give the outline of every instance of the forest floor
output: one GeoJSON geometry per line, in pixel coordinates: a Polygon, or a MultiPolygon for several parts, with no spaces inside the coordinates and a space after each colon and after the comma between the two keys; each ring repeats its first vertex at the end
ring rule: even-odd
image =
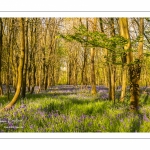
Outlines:
{"type": "MultiPolygon", "coordinates": [[[[19,99],[15,106],[11,110],[4,112],[0,113],[0,132],[150,132],[150,103],[149,88],[141,87],[140,108],[139,113],[133,113],[129,111],[129,94],[127,93],[124,103],[120,103],[119,100],[120,92],[121,88],[119,86],[116,91],[116,103],[110,102],[108,99],[108,89],[104,86],[97,86],[97,95],[91,95],[90,92],[91,87],[89,86],[85,87],[69,85],[57,85],[59,86],[49,87],[46,91],[42,91],[39,93],[37,93],[38,87],[35,87],[35,93],[31,94],[27,93],[26,99],[19,99]]],[[[0,109],[5,106],[8,102],[7,95],[3,95],[5,96],[0,97],[0,109]]],[[[10,99],[12,98],[13,94],[11,94],[10,99]]],[[[5,86],[3,86],[3,87],[5,91],[5,86]]]]}

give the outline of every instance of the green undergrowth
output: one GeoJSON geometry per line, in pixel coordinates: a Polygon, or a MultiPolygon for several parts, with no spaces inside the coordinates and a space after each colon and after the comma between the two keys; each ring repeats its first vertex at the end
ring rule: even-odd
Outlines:
{"type": "MultiPolygon", "coordinates": [[[[19,99],[15,106],[11,110],[0,113],[0,131],[3,132],[150,132],[150,97],[146,95],[142,95],[140,99],[140,109],[138,113],[133,113],[129,111],[129,101],[127,100],[123,103],[116,101],[116,103],[111,102],[108,100],[100,100],[99,95],[93,96],[87,93],[67,94],[55,94],[47,93],[45,94],[34,94],[32,95],[28,94],[25,100],[19,99]]],[[[6,96],[0,97],[1,104],[0,107],[4,107],[8,102],[6,96]]]]}

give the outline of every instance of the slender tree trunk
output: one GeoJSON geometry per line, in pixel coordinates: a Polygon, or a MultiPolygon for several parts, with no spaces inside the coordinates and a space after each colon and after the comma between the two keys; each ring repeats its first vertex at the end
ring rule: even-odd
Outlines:
{"type": "MultiPolygon", "coordinates": [[[[28,63],[30,63],[29,66],[28,70],[27,71],[28,83],[28,92],[29,92],[32,90],[30,89],[31,85],[31,62],[28,63]]],[[[31,54],[30,53],[30,55],[31,55],[31,54]]],[[[31,57],[30,56],[30,58],[31,58],[31,57]]]]}
{"type": "Polygon", "coordinates": [[[68,77],[69,81],[68,79],[68,84],[71,85],[72,83],[72,62],[69,58],[69,70],[68,74],[69,72],[68,77]]]}
{"type": "MultiPolygon", "coordinates": [[[[95,64],[94,66],[95,62],[94,58],[95,56],[95,48],[91,48],[91,94],[96,94],[97,93],[96,86],[95,72],[95,64]]],[[[97,25],[97,18],[94,18],[93,31],[96,31],[97,25]]]]}
{"type": "Polygon", "coordinates": [[[44,81],[45,79],[44,83],[45,85],[44,84],[45,90],[47,90],[48,84],[48,76],[49,70],[49,66],[47,66],[49,65],[45,66],[45,76],[44,81]]]}
{"type": "Polygon", "coordinates": [[[27,72],[28,58],[28,21],[26,18],[26,28],[25,41],[26,46],[25,49],[26,47],[25,57],[25,61],[23,75],[22,87],[22,91],[21,96],[23,98],[25,98],[26,90],[26,78],[27,72]]]}
{"type": "MultiPolygon", "coordinates": [[[[109,100],[110,100],[114,101],[115,104],[115,81],[116,72],[116,68],[114,62],[115,64],[116,59],[115,56],[116,58],[115,54],[116,56],[115,52],[111,52],[110,54],[111,64],[110,62],[108,68],[109,66],[109,85],[110,83],[109,88],[109,92],[110,90],[109,95],[109,100]]],[[[111,20],[111,29],[110,33],[112,37],[115,36],[114,20],[113,18],[109,19],[111,20]]]]}
{"type": "MultiPolygon", "coordinates": [[[[84,53],[83,60],[84,58],[83,63],[83,65],[81,75],[81,84],[86,85],[87,85],[87,58],[88,54],[87,51],[87,47],[84,48],[84,53]]],[[[86,18],[86,25],[87,31],[89,27],[88,26],[88,18],[86,18]]],[[[88,41],[88,36],[87,39],[88,41]]]]}
{"type": "Polygon", "coordinates": [[[95,48],[91,48],[91,94],[96,94],[97,93],[95,79],[95,71],[94,60],[95,52],[95,48]]]}
{"type": "Polygon", "coordinates": [[[109,64],[109,100],[110,100],[114,101],[115,104],[115,69],[116,70],[114,65],[113,64],[109,64]]]}
{"type": "Polygon", "coordinates": [[[10,62],[12,69],[12,81],[13,79],[12,83],[13,87],[15,90],[16,92],[17,79],[17,75],[16,77],[17,73],[17,66],[16,68],[17,64],[15,60],[15,63],[13,59],[14,57],[14,52],[16,51],[13,51],[14,47],[15,44],[14,44],[16,40],[15,38],[16,36],[15,31],[14,27],[15,29],[15,25],[13,24],[15,24],[15,20],[13,18],[12,20],[12,39],[11,40],[12,44],[11,42],[10,53],[10,62]]]}
{"type": "Polygon", "coordinates": [[[69,81],[70,83],[69,78],[69,60],[67,63],[67,74],[66,72],[67,83],[69,86],[69,81]]]}
{"type": "Polygon", "coordinates": [[[55,69],[53,65],[51,67],[51,76],[52,74],[51,79],[51,85],[54,86],[55,86],[55,69]]]}
{"type": "Polygon", "coordinates": [[[75,54],[74,67],[74,76],[75,80],[74,81],[74,85],[77,85],[78,75],[78,65],[77,67],[78,63],[77,59],[78,61],[77,55],[77,51],[76,49],[75,54]]]}
{"type": "MultiPolygon", "coordinates": [[[[121,85],[122,83],[121,94],[120,101],[122,101],[123,102],[126,94],[126,90],[127,80],[127,66],[123,64],[127,62],[125,61],[126,62],[122,61],[123,65],[122,66],[122,81],[121,85]]],[[[127,56],[123,56],[124,58],[127,56]]]]}
{"type": "Polygon", "coordinates": [[[32,85],[31,89],[30,94],[33,94],[35,85],[36,77],[35,75],[36,71],[36,67],[34,62],[33,66],[32,75],[32,85]]]}
{"type": "MultiPolygon", "coordinates": [[[[122,65],[123,63],[122,68],[122,87],[120,101],[122,101],[123,103],[125,96],[126,92],[127,78],[127,63],[129,64],[132,60],[133,59],[132,52],[124,52],[122,58],[122,65]]],[[[128,40],[128,45],[127,43],[124,47],[125,50],[129,50],[131,48],[130,39],[128,27],[128,19],[126,18],[119,18],[120,34],[122,36],[126,39],[128,40]]]]}
{"type": "Polygon", "coordinates": [[[32,69],[32,75],[31,73],[32,82],[30,94],[32,94],[34,91],[34,89],[36,81],[36,64],[35,59],[36,61],[35,56],[35,52],[37,48],[37,24],[36,26],[37,21],[35,18],[35,27],[34,29],[33,23],[32,21],[31,28],[32,28],[31,31],[31,40],[32,54],[32,59],[31,57],[32,61],[32,65],[31,63],[32,69]]]}
{"type": "Polygon", "coordinates": [[[40,64],[39,73],[38,71],[39,75],[39,81],[38,82],[39,88],[37,92],[38,94],[41,90],[41,76],[42,66],[40,64]]]}
{"type": "Polygon", "coordinates": [[[24,59],[25,55],[25,43],[24,28],[24,20],[23,18],[19,18],[20,24],[20,33],[21,37],[20,35],[21,39],[21,50],[19,62],[18,73],[18,77],[17,88],[14,96],[10,103],[6,106],[5,107],[4,109],[6,110],[9,109],[14,105],[18,98],[20,93],[21,89],[23,74],[24,59]]]}
{"type": "Polygon", "coordinates": [[[6,79],[6,83],[7,95],[7,99],[9,102],[10,92],[10,88],[9,84],[10,80],[9,82],[10,74],[10,63],[9,58],[10,60],[10,55],[9,51],[10,49],[10,45],[8,49],[7,63],[7,73],[6,77],[7,75],[6,79]]]}
{"type": "MultiPolygon", "coordinates": [[[[104,83],[106,87],[109,87],[109,100],[111,97],[111,89],[110,91],[111,87],[111,80],[110,71],[109,64],[107,60],[106,58],[105,65],[106,63],[106,68],[105,66],[103,71],[104,71],[103,75],[104,73],[104,83]]],[[[102,33],[104,33],[104,29],[103,22],[102,18],[99,18],[100,29],[102,33]]],[[[104,50],[104,53],[106,57],[108,57],[108,51],[105,47],[103,50],[104,50]]]]}
{"type": "Polygon", "coordinates": [[[85,46],[84,51],[84,58],[83,65],[82,69],[81,78],[82,81],[80,82],[84,85],[87,85],[87,49],[85,46]]]}
{"type": "Polygon", "coordinates": [[[3,39],[2,35],[2,32],[3,28],[2,30],[3,27],[2,22],[2,18],[0,18],[0,96],[3,95],[2,82],[2,75],[1,71],[2,65],[2,37],[3,39]]]}
{"type": "Polygon", "coordinates": [[[15,86],[14,87],[16,92],[17,84],[18,77],[18,73],[19,61],[18,63],[19,57],[17,53],[16,55],[16,51],[14,51],[15,61],[14,63],[15,67],[15,86]]]}

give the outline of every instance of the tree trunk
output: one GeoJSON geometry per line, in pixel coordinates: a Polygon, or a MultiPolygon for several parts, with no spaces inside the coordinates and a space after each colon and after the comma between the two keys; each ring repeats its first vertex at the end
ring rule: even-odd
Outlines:
{"type": "MultiPolygon", "coordinates": [[[[120,101],[123,102],[125,98],[126,92],[127,78],[127,66],[126,66],[123,64],[122,67],[122,81],[121,85],[122,83],[121,92],[120,101]]],[[[125,57],[127,56],[122,56],[125,57]]],[[[123,63],[124,63],[125,62],[121,62],[123,63]]]]}
{"type": "MultiPolygon", "coordinates": [[[[9,102],[10,92],[10,88],[9,84],[10,80],[9,82],[10,74],[10,60],[9,62],[10,58],[10,46],[8,43],[9,47],[8,45],[8,49],[7,54],[8,52],[7,61],[7,69],[6,82],[7,95],[7,99],[9,102]]],[[[10,36],[10,38],[11,38],[11,37],[10,36]]]]}
{"type": "Polygon", "coordinates": [[[47,66],[49,65],[45,66],[45,76],[44,80],[45,80],[44,82],[45,86],[44,84],[44,89],[47,90],[48,84],[48,76],[49,70],[49,66],[47,66]]]}
{"type": "Polygon", "coordinates": [[[3,28],[2,30],[3,27],[2,22],[2,18],[0,18],[0,96],[3,95],[2,82],[2,75],[1,71],[2,65],[2,59],[1,61],[2,57],[2,32],[3,28]]]}
{"type": "MultiPolygon", "coordinates": [[[[86,46],[84,49],[84,53],[83,60],[84,58],[83,63],[83,65],[81,75],[81,84],[86,85],[87,85],[87,57],[88,55],[87,50],[88,50],[86,46]]],[[[88,18],[86,18],[86,27],[88,31],[88,18]]],[[[87,39],[88,41],[88,36],[87,39]]]]}
{"type": "MultiPolygon", "coordinates": [[[[97,93],[96,86],[95,72],[95,65],[94,67],[95,63],[94,59],[95,55],[95,48],[91,48],[91,94],[96,94],[97,93]]],[[[93,29],[93,31],[96,31],[97,25],[97,18],[94,18],[93,29]]]]}
{"type": "Polygon", "coordinates": [[[32,74],[32,84],[30,94],[33,94],[35,85],[36,77],[35,78],[36,68],[35,63],[33,63],[32,74]]]}
{"type": "Polygon", "coordinates": [[[81,82],[83,85],[87,85],[87,49],[85,46],[84,51],[84,58],[82,70],[81,75],[81,82]]]}
{"type": "Polygon", "coordinates": [[[22,87],[22,91],[21,96],[23,98],[25,98],[26,90],[26,78],[27,72],[28,58],[28,21],[26,18],[26,33],[25,37],[26,35],[25,42],[26,46],[25,49],[26,47],[25,57],[25,61],[23,75],[22,87]]]}
{"type": "Polygon", "coordinates": [[[91,48],[91,94],[96,94],[97,93],[95,79],[95,71],[94,60],[95,52],[95,48],[91,48]]]}
{"type": "MultiPolygon", "coordinates": [[[[28,83],[28,92],[32,91],[31,90],[30,88],[31,86],[31,63],[30,61],[29,67],[27,71],[28,83]]],[[[30,53],[30,55],[31,55],[31,54],[30,53]]],[[[31,58],[31,57],[30,56],[30,58],[31,58]]]]}
{"type": "Polygon", "coordinates": [[[36,22],[37,24],[37,19],[35,19],[35,25],[34,27],[33,21],[32,19],[31,30],[31,41],[32,55],[31,53],[32,56],[31,61],[32,59],[31,63],[32,61],[31,66],[32,70],[31,77],[32,82],[30,94],[32,94],[34,91],[34,89],[36,81],[36,75],[35,77],[36,71],[36,61],[35,63],[36,59],[35,58],[36,52],[35,52],[37,48],[37,26],[36,22]]]}
{"type": "Polygon", "coordinates": [[[138,64],[132,64],[132,66],[131,64],[129,68],[130,78],[130,106],[131,110],[138,110],[139,97],[140,93],[139,88],[139,83],[141,70],[141,66],[138,64]]]}
{"type": "Polygon", "coordinates": [[[74,81],[74,85],[77,85],[78,75],[78,65],[77,67],[78,64],[77,51],[75,53],[74,66],[74,79],[75,77],[74,81]]]}
{"type": "Polygon", "coordinates": [[[18,73],[18,77],[17,88],[14,96],[10,103],[6,106],[5,107],[4,109],[6,110],[9,109],[14,105],[18,98],[20,93],[21,89],[23,74],[24,59],[25,55],[25,43],[24,28],[24,20],[23,18],[19,18],[20,24],[20,29],[21,45],[21,50],[19,62],[18,73]]]}
{"type": "MultiPolygon", "coordinates": [[[[122,101],[123,103],[126,93],[127,77],[127,63],[130,64],[128,63],[132,62],[133,57],[132,52],[124,52],[122,58],[122,87],[120,101],[122,101]]],[[[124,50],[129,50],[131,46],[130,41],[130,39],[128,27],[128,19],[126,18],[119,18],[119,19],[120,35],[124,37],[124,38],[128,40],[128,45],[127,43],[124,47],[124,50]]]]}
{"type": "Polygon", "coordinates": [[[113,64],[109,64],[109,73],[108,71],[109,77],[108,75],[109,79],[109,100],[110,100],[114,101],[115,104],[115,76],[116,69],[114,65],[113,64]]]}
{"type": "Polygon", "coordinates": [[[72,83],[72,60],[69,59],[69,70],[68,74],[69,72],[68,77],[69,81],[68,79],[68,84],[71,85],[72,83]]]}
{"type": "Polygon", "coordinates": [[[139,89],[139,85],[141,70],[141,63],[143,55],[143,48],[144,26],[144,19],[142,18],[140,18],[139,30],[140,40],[139,38],[138,49],[138,58],[134,64],[130,65],[129,69],[130,77],[130,106],[131,110],[138,110],[139,96],[140,92],[139,89]]]}
{"type": "MultiPolygon", "coordinates": [[[[109,88],[109,100],[110,100],[114,101],[115,104],[115,81],[116,72],[116,68],[114,64],[116,60],[116,58],[115,54],[116,56],[115,52],[109,52],[110,54],[111,64],[110,62],[108,68],[109,66],[109,85],[110,83],[109,88]]],[[[110,19],[111,23],[110,34],[112,37],[115,36],[114,20],[113,18],[112,18],[110,19]]]]}

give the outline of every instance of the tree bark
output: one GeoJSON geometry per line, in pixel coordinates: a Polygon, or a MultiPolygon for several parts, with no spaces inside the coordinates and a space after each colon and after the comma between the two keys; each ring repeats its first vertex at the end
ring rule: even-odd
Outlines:
{"type": "Polygon", "coordinates": [[[7,105],[6,105],[4,109],[7,110],[9,109],[14,105],[18,98],[20,93],[21,89],[23,74],[24,59],[25,55],[25,43],[24,28],[24,20],[23,18],[19,18],[20,24],[20,30],[21,46],[21,50],[19,62],[18,73],[18,77],[17,88],[14,96],[10,103],[7,105]]]}
{"type": "Polygon", "coordinates": [[[95,48],[91,48],[91,94],[96,94],[97,93],[95,79],[95,71],[94,60],[95,52],[95,48]]]}
{"type": "MultiPolygon", "coordinates": [[[[95,72],[95,59],[94,61],[95,53],[95,48],[91,48],[91,94],[96,94],[97,93],[96,86],[95,72]]],[[[97,18],[94,18],[93,29],[93,31],[96,31],[97,25],[97,18]]]]}
{"type": "MultiPolygon", "coordinates": [[[[116,59],[115,52],[110,52],[110,58],[111,56],[110,60],[111,58],[111,64],[110,62],[108,68],[109,66],[109,85],[110,83],[109,88],[109,100],[110,100],[114,101],[115,104],[115,82],[116,71],[116,67],[114,63],[115,63],[116,59]]],[[[110,19],[111,23],[111,27],[110,34],[112,37],[116,35],[115,34],[114,19],[112,18],[110,19]]]]}
{"type": "Polygon", "coordinates": [[[140,37],[138,45],[138,58],[134,64],[130,65],[129,69],[130,77],[130,106],[131,110],[136,111],[134,110],[138,110],[139,97],[140,93],[139,89],[139,85],[141,70],[141,63],[143,55],[143,47],[144,31],[144,18],[140,18],[139,29],[139,33],[140,37]]]}
{"type": "Polygon", "coordinates": [[[31,30],[31,44],[32,50],[31,54],[32,52],[31,56],[32,54],[31,63],[32,61],[31,66],[31,70],[32,68],[31,75],[31,80],[32,82],[30,94],[32,94],[34,91],[34,89],[36,81],[36,61],[35,63],[36,59],[35,58],[36,52],[35,52],[37,48],[37,26],[36,22],[37,24],[37,19],[35,19],[35,26],[34,28],[33,21],[32,19],[31,30]]]}
{"type": "MultiPolygon", "coordinates": [[[[120,101],[122,101],[123,103],[125,96],[126,92],[127,80],[127,63],[130,63],[132,60],[133,59],[132,52],[124,52],[122,56],[122,87],[120,101]]],[[[126,18],[119,18],[119,19],[120,35],[124,37],[124,38],[128,40],[128,43],[124,46],[124,50],[129,50],[131,46],[130,41],[130,39],[128,27],[128,19],[126,18]]]]}
{"type": "Polygon", "coordinates": [[[2,23],[3,25],[2,20],[2,18],[0,18],[0,96],[3,95],[2,82],[2,70],[1,72],[2,64],[2,39],[3,37],[2,38],[3,32],[2,34],[3,27],[2,23]]]}
{"type": "Polygon", "coordinates": [[[26,43],[25,50],[26,48],[25,57],[25,61],[23,75],[22,87],[22,91],[21,96],[24,100],[26,93],[26,77],[27,73],[28,59],[28,19],[26,19],[26,26],[25,39],[25,45],[26,43]]]}
{"type": "Polygon", "coordinates": [[[131,110],[138,110],[139,96],[140,95],[139,88],[139,83],[141,70],[141,66],[139,64],[138,62],[138,64],[134,64],[130,65],[129,69],[130,77],[130,106],[131,110]]]}
{"type": "Polygon", "coordinates": [[[49,65],[45,66],[45,72],[44,85],[44,89],[47,90],[48,84],[48,76],[49,70],[49,66],[47,66],[49,65]]]}
{"type": "MultiPolygon", "coordinates": [[[[81,72],[81,84],[83,84],[83,85],[87,85],[87,56],[88,56],[87,50],[89,49],[86,47],[84,48],[84,56],[83,57],[84,60],[83,60],[83,67],[82,67],[82,72],[81,72]]],[[[89,27],[88,27],[88,18],[86,18],[86,28],[87,28],[87,31],[89,27]]],[[[88,37],[87,37],[87,40],[88,40],[88,37]]],[[[82,22],[82,21],[81,21],[82,22]]],[[[81,23],[82,24],[82,23],[81,23]]]]}
{"type": "Polygon", "coordinates": [[[35,85],[36,78],[35,73],[36,73],[36,69],[35,62],[33,63],[32,74],[32,84],[30,94],[33,94],[35,85]]]}

